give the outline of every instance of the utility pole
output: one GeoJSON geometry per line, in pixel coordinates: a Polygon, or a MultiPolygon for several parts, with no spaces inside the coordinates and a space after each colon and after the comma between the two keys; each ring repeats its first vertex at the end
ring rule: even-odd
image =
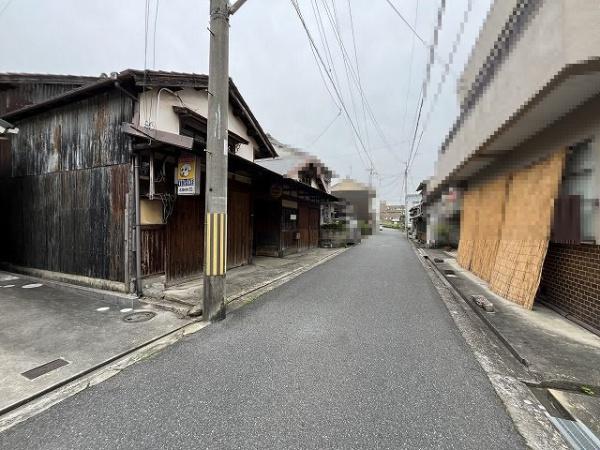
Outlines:
{"type": "Polygon", "coordinates": [[[372,188],[373,186],[373,177],[376,172],[374,167],[372,163],[369,169],[368,168],[369,176],[369,187],[372,188]]]}
{"type": "Polygon", "coordinates": [[[229,101],[229,72],[228,68],[229,46],[229,16],[234,14],[247,0],[239,0],[230,7],[228,0],[210,0],[210,41],[207,132],[205,212],[204,262],[203,317],[210,321],[225,319],[225,290],[227,255],[227,201],[228,167],[228,123],[229,101]]]}
{"type": "Polygon", "coordinates": [[[408,238],[408,230],[409,214],[409,210],[407,201],[407,188],[408,182],[407,184],[408,176],[408,162],[405,163],[404,180],[404,184],[405,216],[405,230],[407,238],[408,238]]]}

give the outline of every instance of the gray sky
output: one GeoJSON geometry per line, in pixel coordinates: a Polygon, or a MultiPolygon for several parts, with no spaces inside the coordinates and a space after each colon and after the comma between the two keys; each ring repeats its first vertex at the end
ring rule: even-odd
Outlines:
{"type": "MultiPolygon", "coordinates": [[[[416,39],[411,66],[412,33],[384,0],[297,0],[323,58],[327,58],[319,33],[312,2],[317,1],[333,62],[332,77],[337,78],[344,102],[372,158],[378,175],[374,180],[380,198],[393,202],[400,201],[403,169],[414,127],[414,120],[428,53],[426,47],[416,39]],[[351,92],[349,88],[340,48],[323,4],[327,4],[331,17],[335,16],[343,44],[353,64],[354,56],[348,1],[351,5],[360,77],[366,98],[391,149],[385,146],[372,121],[364,122],[360,96],[350,74],[351,92]]],[[[338,174],[367,182],[366,156],[359,157],[359,145],[343,112],[335,119],[339,110],[326,90],[299,19],[289,0],[249,0],[231,20],[230,74],[264,128],[283,142],[303,148],[324,160],[338,174]],[[308,147],[334,119],[333,124],[313,146],[308,147]]],[[[106,0],[100,1],[64,0],[0,0],[0,40],[3,44],[0,71],[84,74],[92,75],[131,68],[144,68],[145,0],[106,0]]],[[[208,0],[160,0],[156,28],[156,59],[153,65],[154,14],[157,0],[150,0],[150,30],[148,34],[148,68],[208,73],[208,0]]],[[[431,115],[409,177],[409,192],[415,189],[420,180],[431,175],[439,146],[457,114],[455,90],[457,77],[465,63],[490,6],[491,0],[473,0],[473,7],[448,77],[431,115]]],[[[467,5],[467,0],[448,0],[439,39],[438,56],[447,61],[467,5]]],[[[427,42],[431,42],[440,0],[420,0],[416,30],[427,42]]],[[[428,115],[444,67],[437,62],[433,68],[427,99],[423,108],[423,121],[428,115]]],[[[391,0],[410,23],[414,20],[417,0],[391,0]]]]}

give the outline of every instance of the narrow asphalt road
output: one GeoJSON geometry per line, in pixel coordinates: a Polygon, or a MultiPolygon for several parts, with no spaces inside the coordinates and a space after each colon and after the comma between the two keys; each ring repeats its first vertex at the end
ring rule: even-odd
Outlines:
{"type": "Polygon", "coordinates": [[[0,447],[8,449],[125,448],[405,448],[508,449],[523,448],[523,443],[492,387],[467,346],[407,241],[396,232],[386,231],[230,314],[226,320],[208,327],[150,359],[135,365],[118,375],[67,400],[0,435],[0,447]]]}

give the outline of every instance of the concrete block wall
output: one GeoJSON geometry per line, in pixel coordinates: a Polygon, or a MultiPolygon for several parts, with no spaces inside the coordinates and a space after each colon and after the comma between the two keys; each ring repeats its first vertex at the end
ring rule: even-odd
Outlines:
{"type": "Polygon", "coordinates": [[[543,269],[541,284],[541,293],[546,301],[558,307],[565,312],[590,325],[600,331],[600,245],[589,245],[585,244],[577,245],[550,243],[543,269]]]}

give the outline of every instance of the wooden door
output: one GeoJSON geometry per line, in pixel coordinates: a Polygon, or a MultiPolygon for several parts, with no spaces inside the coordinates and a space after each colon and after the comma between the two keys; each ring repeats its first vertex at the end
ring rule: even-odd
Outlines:
{"type": "Polygon", "coordinates": [[[251,220],[251,197],[250,186],[235,187],[230,184],[228,199],[227,262],[227,267],[231,268],[251,263],[253,230],[251,220]]]}
{"type": "Polygon", "coordinates": [[[202,275],[202,269],[204,245],[204,203],[203,196],[178,196],[175,202],[173,213],[168,219],[167,234],[166,269],[166,284],[171,285],[179,281],[202,275]]]}
{"type": "Polygon", "coordinates": [[[318,247],[319,241],[320,219],[320,213],[319,209],[313,208],[309,208],[309,247],[314,248],[318,247]]]}
{"type": "Polygon", "coordinates": [[[300,251],[308,249],[310,246],[310,232],[309,228],[310,220],[310,209],[305,205],[300,204],[298,211],[298,224],[300,236],[298,247],[300,251]]]}
{"type": "Polygon", "coordinates": [[[165,272],[165,261],[166,239],[165,225],[141,225],[141,234],[142,276],[147,276],[161,274],[165,272]]]}

